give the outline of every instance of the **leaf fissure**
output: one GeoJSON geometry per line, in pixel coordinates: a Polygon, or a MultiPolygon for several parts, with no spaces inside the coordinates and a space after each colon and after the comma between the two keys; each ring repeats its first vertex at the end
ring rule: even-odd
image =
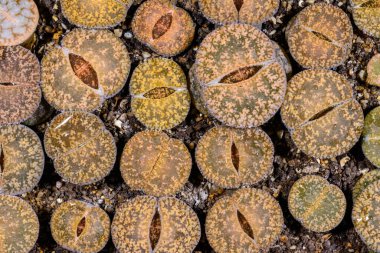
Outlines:
{"type": "Polygon", "coordinates": [[[152,33],[152,38],[156,40],[157,39],[161,37],[170,29],[172,22],[173,17],[171,13],[166,13],[168,14],[163,15],[156,23],[153,28],[152,33]]]}
{"type": "Polygon", "coordinates": [[[319,112],[313,116],[309,119],[309,122],[317,120],[323,117],[336,108],[336,105],[331,105],[333,106],[330,106],[319,112]]]}
{"type": "Polygon", "coordinates": [[[240,163],[239,155],[239,151],[235,143],[236,142],[232,142],[231,149],[231,157],[232,163],[234,167],[237,172],[239,171],[239,161],[240,163]]]}
{"type": "Polygon", "coordinates": [[[262,68],[264,66],[251,66],[247,67],[244,67],[237,70],[223,77],[220,82],[226,84],[231,84],[241,82],[250,78],[257,74],[262,68]]]}
{"type": "Polygon", "coordinates": [[[2,144],[0,144],[0,175],[4,172],[5,168],[4,165],[5,167],[5,160],[3,148],[2,144]]]}
{"type": "Polygon", "coordinates": [[[161,99],[170,96],[171,94],[175,93],[175,90],[171,88],[165,87],[158,87],[149,91],[143,95],[145,98],[154,99],[161,99]]]}
{"type": "Polygon", "coordinates": [[[244,4],[244,0],[234,0],[234,4],[238,12],[240,11],[243,4],[244,4]]]}
{"type": "Polygon", "coordinates": [[[372,0],[368,1],[360,5],[360,7],[365,8],[380,8],[380,2],[375,0],[372,0]]]}
{"type": "Polygon", "coordinates": [[[99,87],[99,83],[96,71],[95,70],[90,63],[80,56],[75,54],[69,53],[69,60],[72,68],[76,76],[84,83],[90,87],[94,89],[98,89],[99,87]]]}
{"type": "Polygon", "coordinates": [[[334,42],[329,38],[323,34],[315,31],[311,31],[314,35],[320,39],[324,40],[330,43],[334,42]]]}
{"type": "Polygon", "coordinates": [[[237,216],[241,227],[244,232],[253,240],[255,240],[253,230],[249,223],[242,213],[238,210],[237,211],[237,216]]]}
{"type": "Polygon", "coordinates": [[[160,237],[161,231],[161,218],[158,210],[156,208],[156,211],[153,217],[150,228],[149,237],[152,251],[153,250],[154,250],[158,243],[160,237]]]}
{"type": "Polygon", "coordinates": [[[83,232],[85,228],[86,224],[86,219],[84,216],[80,221],[77,226],[77,237],[79,237],[83,232]]]}

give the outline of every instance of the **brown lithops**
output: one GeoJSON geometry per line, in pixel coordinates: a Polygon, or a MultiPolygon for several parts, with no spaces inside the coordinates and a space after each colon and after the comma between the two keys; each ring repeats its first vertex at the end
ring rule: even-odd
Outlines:
{"type": "Polygon", "coordinates": [[[36,214],[30,205],[25,201],[17,197],[5,195],[0,195],[0,252],[5,253],[15,252],[20,253],[27,253],[31,251],[37,240],[39,232],[39,222],[36,214]]]}
{"type": "Polygon", "coordinates": [[[364,119],[362,108],[353,96],[353,91],[348,81],[341,75],[333,71],[332,70],[306,70],[294,76],[289,82],[286,97],[281,112],[282,119],[289,130],[293,140],[297,147],[310,156],[322,158],[328,158],[337,156],[350,150],[358,140],[362,132],[364,119]]]}
{"type": "Polygon", "coordinates": [[[143,190],[146,194],[157,196],[172,195],[179,191],[184,185],[188,179],[191,170],[192,162],[190,154],[185,145],[178,139],[171,138],[162,132],[150,131],[144,131],[136,134],[129,140],[124,149],[121,160],[120,168],[123,179],[133,190],[143,190]]]}
{"type": "Polygon", "coordinates": [[[142,63],[134,70],[130,84],[130,93],[132,98],[131,105],[132,111],[139,121],[140,121],[149,128],[160,130],[166,129],[170,129],[178,125],[185,120],[190,108],[190,96],[187,87],[187,82],[186,77],[180,66],[172,60],[163,58],[154,58],[142,63]]]}
{"type": "Polygon", "coordinates": [[[286,89],[286,75],[282,66],[277,60],[273,43],[264,33],[252,26],[241,24],[235,24],[218,28],[211,33],[204,39],[199,48],[196,57],[194,77],[201,87],[201,97],[209,113],[224,124],[233,127],[244,128],[257,126],[261,125],[270,119],[279,109],[283,101],[286,89]]]}
{"type": "Polygon", "coordinates": [[[0,47],[0,119],[0,125],[4,124],[19,123],[29,118],[37,109],[41,100],[41,91],[39,86],[40,78],[40,65],[37,57],[28,50],[20,46],[16,46],[12,47],[0,47]]]}
{"type": "Polygon", "coordinates": [[[380,38],[380,0],[350,0],[353,6],[352,11],[354,21],[357,26],[368,35],[380,38]]]}
{"type": "Polygon", "coordinates": [[[365,120],[363,133],[362,148],[365,155],[370,162],[376,166],[380,168],[380,107],[376,107],[366,116],[365,120]]]}
{"type": "Polygon", "coordinates": [[[64,112],[55,117],[51,122],[45,133],[44,143],[46,153],[54,162],[54,166],[57,173],[67,181],[75,184],[84,185],[99,181],[108,175],[114,164],[116,159],[116,147],[114,139],[112,135],[105,127],[102,121],[96,116],[92,114],[83,112],[64,112]]]}
{"type": "Polygon", "coordinates": [[[294,218],[298,220],[304,227],[315,232],[326,232],[333,229],[341,223],[346,211],[346,200],[344,195],[340,188],[331,184],[325,179],[319,176],[310,175],[303,177],[294,183],[289,193],[288,202],[289,209],[294,218]]]}
{"type": "Polygon", "coordinates": [[[367,66],[367,83],[371,84],[372,85],[379,86],[380,88],[380,54],[377,54],[372,57],[367,66]]]}
{"type": "Polygon", "coordinates": [[[132,23],[132,30],[137,39],[151,48],[152,50],[161,55],[168,56],[174,56],[184,51],[191,43],[193,39],[195,31],[195,26],[190,15],[184,10],[175,6],[170,0],[149,0],[142,3],[135,13],[132,23]]]}
{"type": "Polygon", "coordinates": [[[207,238],[214,250],[219,253],[255,252],[266,251],[275,243],[281,233],[284,222],[283,216],[280,205],[270,194],[262,190],[256,189],[249,189],[248,188],[238,190],[231,195],[224,197],[216,202],[214,206],[209,211],[206,220],[206,232],[207,238]]]}
{"type": "Polygon", "coordinates": [[[134,0],[85,0],[87,1],[79,0],[60,0],[63,15],[69,20],[69,22],[81,27],[92,28],[106,28],[113,27],[125,20],[128,11],[134,0]]]}
{"type": "Polygon", "coordinates": [[[324,3],[318,3],[309,6],[304,9],[291,20],[286,31],[286,37],[291,54],[299,64],[305,68],[332,68],[341,65],[349,57],[349,53],[352,47],[353,33],[353,29],[349,18],[345,12],[338,7],[324,3]]]}
{"type": "Polygon", "coordinates": [[[69,200],[69,201],[62,203],[53,213],[50,224],[52,235],[55,241],[64,248],[74,252],[89,253],[95,253],[101,251],[109,240],[110,226],[110,220],[106,212],[99,207],[93,205],[79,200],[69,200]]]}
{"type": "Polygon", "coordinates": [[[225,127],[214,127],[207,132],[199,142],[196,151],[196,159],[198,166],[205,178],[219,186],[225,188],[238,188],[243,184],[247,185],[259,182],[271,173],[273,165],[274,148],[271,140],[267,134],[260,129],[236,129],[225,127]]]}
{"type": "Polygon", "coordinates": [[[12,46],[21,44],[31,38],[37,27],[39,18],[39,14],[37,6],[33,0],[2,0],[0,3],[0,46],[12,46]]]}
{"type": "Polygon", "coordinates": [[[117,94],[124,86],[130,71],[130,61],[127,49],[121,40],[108,30],[93,30],[75,29],[66,35],[62,40],[61,47],[55,47],[46,53],[42,61],[42,89],[47,102],[59,110],[77,110],[92,111],[100,107],[104,100],[117,94]]]}
{"type": "Polygon", "coordinates": [[[175,198],[167,197],[157,199],[149,196],[139,196],[123,204],[117,209],[112,225],[111,232],[113,241],[118,251],[122,253],[127,253],[131,252],[140,253],[146,252],[165,253],[185,253],[192,252],[197,244],[201,235],[200,224],[197,216],[193,210],[183,202],[175,198]]]}
{"type": "Polygon", "coordinates": [[[369,172],[365,173],[355,185],[353,189],[352,196],[353,200],[355,201],[368,186],[377,181],[380,181],[380,170],[378,169],[376,169],[369,172]]]}

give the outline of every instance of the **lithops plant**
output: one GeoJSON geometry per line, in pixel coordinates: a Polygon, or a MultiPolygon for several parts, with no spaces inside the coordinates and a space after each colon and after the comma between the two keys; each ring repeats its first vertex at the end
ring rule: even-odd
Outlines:
{"type": "Polygon", "coordinates": [[[299,64],[305,68],[331,68],[336,67],[344,63],[349,56],[350,51],[352,47],[353,35],[353,29],[349,18],[345,12],[338,7],[324,3],[318,3],[309,6],[304,9],[291,20],[286,31],[286,37],[289,47],[290,53],[299,64]]]}
{"type": "Polygon", "coordinates": [[[236,129],[225,127],[214,127],[207,132],[198,143],[196,151],[196,159],[198,166],[205,178],[219,186],[225,188],[238,188],[243,184],[247,185],[259,182],[271,173],[273,167],[274,147],[271,140],[267,134],[260,129],[236,129]]]}
{"type": "Polygon", "coordinates": [[[102,121],[96,116],[90,113],[82,112],[64,112],[55,117],[51,122],[45,133],[44,143],[46,153],[54,162],[54,166],[58,174],[67,181],[79,185],[84,185],[99,181],[109,174],[116,160],[116,147],[114,139],[112,135],[105,127],[102,121]]]}
{"type": "Polygon", "coordinates": [[[36,5],[33,0],[0,0],[0,46],[12,46],[21,44],[31,38],[37,27],[39,18],[39,13],[36,5]]]}
{"type": "Polygon", "coordinates": [[[195,212],[183,202],[175,198],[169,197],[165,197],[157,199],[149,196],[139,196],[122,204],[117,210],[112,224],[111,231],[113,241],[119,252],[123,253],[132,252],[141,253],[145,252],[162,253],[185,253],[192,252],[200,239],[201,233],[199,220],[195,212]]]}
{"type": "Polygon", "coordinates": [[[252,26],[243,24],[234,24],[225,26],[218,28],[205,37],[197,52],[194,73],[194,77],[201,87],[201,97],[209,113],[224,124],[233,127],[244,128],[257,126],[261,125],[270,119],[279,109],[283,101],[286,89],[286,75],[282,66],[277,60],[273,43],[264,33],[252,26]]]}
{"type": "Polygon", "coordinates": [[[42,88],[44,96],[48,103],[58,110],[75,110],[92,111],[100,107],[104,100],[117,94],[124,86],[129,74],[130,68],[130,59],[126,48],[122,41],[111,32],[107,30],[95,30],[75,29],[62,38],[61,47],[51,48],[45,55],[42,61],[42,88]]]}
{"type": "Polygon", "coordinates": [[[352,196],[354,202],[368,186],[377,181],[380,181],[380,170],[378,169],[376,169],[369,172],[365,173],[355,185],[353,189],[352,196]]]}
{"type": "Polygon", "coordinates": [[[28,50],[20,46],[15,46],[11,47],[0,47],[0,111],[0,125],[6,124],[19,123],[29,118],[37,109],[41,100],[40,79],[40,65],[37,57],[28,50]]]}
{"type": "Polygon", "coordinates": [[[301,178],[294,183],[289,193],[288,200],[288,206],[292,216],[296,219],[306,228],[315,232],[326,232],[331,230],[340,224],[346,212],[346,200],[344,194],[339,187],[331,184],[325,179],[319,176],[309,175],[301,178]]]}
{"type": "Polygon", "coordinates": [[[5,253],[11,252],[24,253],[30,252],[34,246],[37,240],[39,232],[39,222],[36,214],[31,206],[25,201],[17,197],[6,195],[0,195],[0,252],[5,253]]]}
{"type": "Polygon", "coordinates": [[[380,168],[380,107],[376,107],[366,116],[364,126],[363,135],[362,148],[365,155],[370,162],[376,166],[380,168]]]}
{"type": "Polygon", "coordinates": [[[210,0],[200,0],[198,1],[200,9],[204,16],[212,22],[217,24],[221,24],[242,23],[254,25],[260,25],[264,22],[270,19],[278,10],[280,1],[278,0],[210,0]]]}
{"type": "Polygon", "coordinates": [[[199,82],[196,80],[195,75],[195,65],[193,65],[190,69],[188,75],[189,73],[189,80],[190,84],[189,88],[191,95],[192,101],[194,105],[198,111],[205,115],[209,115],[208,114],[207,108],[204,101],[202,97],[202,88],[199,82]]]}
{"type": "Polygon", "coordinates": [[[368,35],[380,38],[380,0],[351,0],[352,6],[352,12],[354,21],[357,26],[368,35]]]}
{"type": "Polygon", "coordinates": [[[380,54],[377,54],[372,57],[367,66],[367,83],[371,84],[372,85],[379,86],[380,88],[380,54]]]}
{"type": "Polygon", "coordinates": [[[216,202],[213,207],[209,210],[206,220],[206,233],[208,241],[214,250],[219,253],[256,252],[267,251],[276,241],[281,233],[284,222],[283,216],[280,205],[270,194],[262,190],[245,188],[236,191],[230,196],[226,196],[216,202]]]}
{"type": "Polygon", "coordinates": [[[21,125],[0,126],[0,194],[9,194],[14,195],[28,192],[34,188],[38,183],[42,175],[44,167],[44,152],[39,137],[28,127],[21,125]]]}
{"type": "Polygon", "coordinates": [[[95,253],[101,251],[109,240],[110,226],[110,219],[106,212],[99,207],[93,205],[80,200],[69,200],[69,201],[62,203],[53,213],[50,224],[52,235],[55,241],[64,248],[74,252],[87,253],[95,253]]]}
{"type": "Polygon", "coordinates": [[[178,139],[171,138],[163,132],[151,131],[144,131],[136,134],[129,140],[124,149],[121,160],[120,168],[123,179],[133,190],[142,190],[149,195],[158,196],[170,195],[174,194],[180,190],[188,180],[190,174],[192,163],[190,154],[185,145],[178,139]]]}
{"type": "Polygon", "coordinates": [[[152,50],[161,55],[168,56],[174,56],[184,51],[191,43],[194,37],[195,29],[195,25],[190,15],[184,10],[175,6],[170,0],[149,0],[142,3],[137,10],[132,21],[132,30],[137,39],[151,48],[152,50]]]}
{"type": "Polygon", "coordinates": [[[287,92],[281,112],[282,119],[289,130],[293,140],[297,147],[310,156],[321,158],[329,158],[337,156],[350,150],[358,140],[362,132],[364,119],[362,108],[353,96],[352,87],[345,77],[333,71],[320,69],[318,70],[306,70],[301,72],[293,77],[288,84],[287,92]]]}
{"type": "Polygon", "coordinates": [[[186,77],[180,66],[172,60],[163,58],[154,58],[142,63],[134,70],[130,84],[131,104],[132,111],[139,121],[149,128],[160,130],[166,129],[170,129],[178,125],[185,120],[190,108],[190,96],[187,87],[187,82],[186,77]]]}
{"type": "Polygon", "coordinates": [[[79,0],[60,0],[62,12],[65,17],[69,22],[81,27],[92,28],[106,28],[113,27],[125,20],[128,11],[134,0],[85,0],[87,1],[79,0]]]}

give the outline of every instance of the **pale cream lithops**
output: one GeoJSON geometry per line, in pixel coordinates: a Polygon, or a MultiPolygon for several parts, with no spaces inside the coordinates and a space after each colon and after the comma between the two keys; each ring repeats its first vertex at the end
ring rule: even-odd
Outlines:
{"type": "Polygon", "coordinates": [[[380,106],[370,111],[368,115],[365,118],[363,134],[362,143],[362,149],[364,154],[369,161],[377,167],[380,167],[380,106]]]}
{"type": "Polygon", "coordinates": [[[353,201],[355,201],[366,188],[373,183],[380,180],[380,169],[375,169],[373,170],[368,172],[363,175],[358,181],[355,185],[353,189],[352,194],[353,201]]]}
{"type": "Polygon", "coordinates": [[[380,87],[380,54],[377,54],[372,57],[367,66],[367,77],[366,82],[372,85],[374,85],[380,87]]]}
{"type": "Polygon", "coordinates": [[[352,6],[352,12],[354,21],[357,26],[368,35],[373,36],[380,39],[380,0],[351,0],[352,6]]]}

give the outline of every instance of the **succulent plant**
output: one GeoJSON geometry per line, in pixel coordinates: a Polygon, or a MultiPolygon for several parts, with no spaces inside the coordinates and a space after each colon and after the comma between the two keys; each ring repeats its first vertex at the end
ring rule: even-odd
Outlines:
{"type": "Polygon", "coordinates": [[[279,109],[283,101],[286,89],[286,75],[282,66],[277,60],[273,43],[264,33],[250,25],[239,24],[225,26],[218,28],[205,37],[198,50],[196,57],[194,77],[201,87],[201,97],[209,113],[224,124],[233,127],[244,128],[258,126],[269,120],[279,109]]]}
{"type": "Polygon", "coordinates": [[[289,130],[293,140],[297,147],[310,156],[322,158],[328,158],[337,156],[349,151],[359,139],[363,128],[364,117],[362,109],[360,105],[353,96],[352,88],[347,79],[343,76],[333,71],[320,69],[318,70],[306,70],[299,73],[290,80],[281,113],[283,121],[289,130]]]}
{"type": "Polygon", "coordinates": [[[137,39],[148,46],[157,53],[164,56],[174,56],[184,51],[191,43],[194,37],[195,29],[195,25],[190,15],[185,10],[175,6],[171,1],[165,0],[149,0],[142,3],[137,10],[132,21],[132,30],[137,39]]]}
{"type": "Polygon", "coordinates": [[[72,23],[76,25],[81,27],[92,28],[106,28],[113,27],[125,20],[128,11],[134,0],[88,0],[84,1],[80,0],[61,0],[61,6],[63,15],[72,23]]]}
{"type": "Polygon", "coordinates": [[[309,175],[301,178],[294,183],[289,193],[288,202],[289,209],[293,217],[299,221],[305,228],[315,232],[326,232],[331,230],[340,224],[346,212],[346,200],[344,195],[340,188],[331,184],[325,179],[319,176],[309,175]]]}
{"type": "Polygon", "coordinates": [[[357,26],[363,31],[367,34],[375,37],[380,39],[380,0],[351,0],[352,5],[352,12],[354,21],[357,26]]]}
{"type": "Polygon", "coordinates": [[[124,149],[121,160],[120,168],[123,179],[133,190],[142,190],[149,195],[158,196],[170,195],[174,194],[181,189],[188,180],[192,166],[192,162],[190,154],[183,142],[177,139],[171,138],[163,132],[151,131],[144,131],[136,134],[129,140],[124,149]]]}
{"type": "Polygon", "coordinates": [[[83,253],[95,253],[101,251],[105,246],[109,239],[110,227],[110,219],[106,212],[99,207],[93,205],[79,200],[70,200],[61,204],[54,212],[51,219],[50,225],[53,238],[60,246],[71,251],[83,253]]]}
{"type": "Polygon", "coordinates": [[[39,14],[37,6],[33,0],[0,0],[0,46],[13,46],[21,44],[31,38],[37,27],[39,18],[39,14]]]}
{"type": "MultiPolygon", "coordinates": [[[[380,54],[377,54],[372,57],[367,66],[367,83],[371,84],[372,85],[379,86],[380,88],[380,54]]],[[[379,4],[379,8],[380,10],[380,6],[379,4]]]]}
{"type": "Polygon", "coordinates": [[[192,252],[200,239],[201,233],[199,220],[195,212],[183,202],[175,198],[170,197],[156,198],[148,196],[139,196],[122,204],[117,210],[112,224],[111,231],[113,241],[117,249],[120,253],[135,252],[176,253],[185,253],[192,252]]]}
{"type": "Polygon", "coordinates": [[[102,121],[96,116],[90,113],[82,112],[65,112],[56,116],[51,122],[45,133],[44,143],[46,153],[54,162],[54,167],[59,175],[69,182],[80,185],[84,185],[99,181],[108,175],[114,164],[116,159],[116,148],[115,141],[111,133],[105,127],[102,121]]]}
{"type": "Polygon", "coordinates": [[[34,246],[37,240],[39,232],[39,222],[36,214],[31,206],[27,202],[20,198],[14,196],[4,195],[0,195],[0,252],[5,253],[11,252],[24,253],[30,252],[34,246]]]}
{"type": "Polygon", "coordinates": [[[192,101],[196,109],[200,112],[205,115],[207,115],[209,114],[205,103],[202,97],[202,88],[200,83],[196,80],[195,75],[195,65],[193,65],[190,69],[188,73],[189,77],[189,81],[190,83],[189,88],[191,95],[192,101]]]}
{"type": "Polygon", "coordinates": [[[355,185],[353,189],[352,196],[354,203],[356,200],[367,187],[373,183],[380,180],[380,171],[379,169],[375,169],[364,174],[360,179],[355,185]]]}
{"type": "Polygon", "coordinates": [[[274,147],[271,140],[267,134],[259,128],[255,129],[236,129],[225,127],[214,127],[207,132],[199,142],[196,151],[196,159],[198,166],[205,178],[219,186],[225,188],[237,188],[244,184],[253,184],[259,182],[271,173],[273,167],[274,147]]]}
{"type": "Polygon", "coordinates": [[[42,88],[44,96],[48,103],[58,110],[74,110],[93,111],[101,106],[104,100],[117,94],[124,86],[128,77],[130,69],[130,59],[126,48],[122,41],[111,32],[107,30],[96,30],[74,29],[62,39],[62,47],[55,47],[46,53],[42,61],[42,88]]]}
{"type": "Polygon", "coordinates": [[[275,242],[281,233],[284,222],[283,216],[280,205],[270,194],[262,190],[245,188],[236,191],[230,196],[226,196],[216,202],[213,207],[209,210],[206,220],[206,233],[208,241],[214,250],[219,253],[256,252],[267,251],[275,242]]]}
{"type": "Polygon", "coordinates": [[[29,118],[35,112],[38,107],[42,97],[39,85],[40,79],[40,65],[37,57],[28,50],[20,46],[15,46],[11,47],[0,47],[0,119],[0,125],[7,124],[19,123],[29,118]]]}
{"type": "Polygon", "coordinates": [[[130,93],[132,98],[131,105],[132,111],[139,121],[140,121],[149,128],[161,130],[166,129],[170,129],[178,125],[185,120],[190,108],[190,96],[187,87],[186,77],[180,66],[172,60],[163,58],[154,58],[138,65],[133,74],[130,84],[130,93]]]}
{"type": "Polygon", "coordinates": [[[25,125],[30,126],[34,126],[39,125],[46,122],[48,120],[49,120],[55,111],[53,107],[52,107],[47,103],[45,99],[42,98],[42,99],[37,109],[30,117],[30,118],[23,122],[21,122],[25,125]]]}
{"type": "Polygon", "coordinates": [[[289,46],[290,52],[298,63],[305,68],[331,68],[339,66],[348,58],[352,47],[353,35],[353,29],[349,18],[345,12],[338,7],[324,3],[318,3],[309,6],[304,9],[291,20],[286,31],[286,38],[289,46]]]}
{"type": "Polygon", "coordinates": [[[380,167],[380,107],[376,107],[366,116],[364,124],[363,136],[362,147],[364,153],[368,160],[373,164],[378,167],[380,167]]]}

